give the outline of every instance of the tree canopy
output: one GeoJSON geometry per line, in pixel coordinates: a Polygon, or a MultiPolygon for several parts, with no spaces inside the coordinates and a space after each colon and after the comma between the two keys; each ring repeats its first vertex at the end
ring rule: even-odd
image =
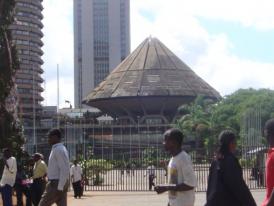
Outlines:
{"type": "MultiPolygon", "coordinates": [[[[274,117],[274,91],[269,89],[258,89],[258,90],[250,88],[251,89],[240,89],[230,95],[225,96],[223,99],[216,103],[208,101],[203,97],[198,97],[195,102],[189,105],[183,106],[180,108],[182,115],[181,119],[178,122],[178,127],[181,128],[188,138],[193,138],[196,142],[196,146],[201,147],[209,147],[216,144],[218,135],[223,129],[232,129],[237,135],[241,137],[241,130],[244,126],[243,119],[246,115],[246,114],[259,112],[260,124],[257,129],[259,128],[263,128],[265,122],[269,119],[274,117]]],[[[258,136],[260,133],[260,139],[262,131],[253,131],[258,136]]],[[[249,129],[255,130],[251,124],[249,129]]]]}

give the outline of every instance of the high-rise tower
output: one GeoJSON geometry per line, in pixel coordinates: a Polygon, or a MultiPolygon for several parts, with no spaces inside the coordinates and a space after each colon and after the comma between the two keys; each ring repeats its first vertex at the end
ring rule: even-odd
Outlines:
{"type": "Polygon", "coordinates": [[[130,52],[130,5],[129,0],[74,0],[74,85],[75,107],[82,107],[82,99],[106,77],[130,52]]]}
{"type": "Polygon", "coordinates": [[[10,27],[12,34],[13,42],[16,46],[19,60],[20,68],[17,72],[15,79],[19,101],[19,108],[18,110],[20,119],[21,119],[25,129],[25,135],[27,138],[27,144],[35,144],[35,138],[30,138],[35,136],[35,130],[36,124],[38,124],[42,109],[41,102],[43,99],[41,95],[43,91],[41,84],[44,82],[40,75],[44,72],[41,67],[44,61],[40,58],[43,54],[41,47],[44,45],[41,39],[44,35],[41,31],[43,27],[42,21],[43,17],[42,12],[43,8],[42,4],[42,0],[15,0],[15,21],[10,27]]]}

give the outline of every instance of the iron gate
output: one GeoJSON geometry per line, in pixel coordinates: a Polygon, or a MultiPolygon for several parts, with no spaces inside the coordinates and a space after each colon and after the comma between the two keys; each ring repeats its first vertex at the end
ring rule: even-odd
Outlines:
{"type": "MultiPolygon", "coordinates": [[[[145,191],[149,190],[148,166],[153,165],[155,168],[155,184],[163,184],[167,182],[166,167],[170,156],[165,152],[162,143],[164,131],[170,127],[170,125],[109,125],[83,125],[72,124],[66,126],[66,136],[65,140],[70,153],[70,157],[82,159],[81,163],[84,169],[85,183],[85,190],[100,191],[145,191]]],[[[264,188],[264,180],[264,165],[260,163],[264,162],[264,147],[258,143],[256,138],[248,137],[250,143],[245,142],[240,149],[239,158],[242,165],[244,178],[250,189],[264,188]]],[[[188,142],[185,146],[192,158],[198,183],[196,191],[206,191],[209,168],[213,155],[213,151],[210,152],[195,148],[195,144],[188,142]]]]}

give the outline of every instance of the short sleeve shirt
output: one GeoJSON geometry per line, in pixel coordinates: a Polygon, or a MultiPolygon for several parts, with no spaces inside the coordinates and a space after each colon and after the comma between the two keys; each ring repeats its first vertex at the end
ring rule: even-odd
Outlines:
{"type": "Polygon", "coordinates": [[[5,165],[4,169],[0,183],[2,185],[6,185],[6,184],[11,186],[12,187],[13,187],[15,183],[17,170],[17,166],[16,159],[13,157],[9,157],[11,158],[7,159],[7,163],[9,167],[9,168],[5,165]]]}
{"type": "Polygon", "coordinates": [[[264,201],[262,205],[262,206],[266,206],[270,198],[272,191],[274,187],[274,148],[270,148],[272,149],[269,149],[266,162],[266,196],[264,201]]]}
{"type": "Polygon", "coordinates": [[[82,167],[81,169],[80,165],[76,164],[78,165],[73,165],[70,170],[70,175],[73,176],[73,182],[77,182],[81,180],[82,176],[82,167]]]}
{"type": "MultiPolygon", "coordinates": [[[[190,156],[184,151],[181,151],[179,154],[171,158],[171,159],[168,166],[168,183],[171,184],[179,184],[183,183],[190,186],[195,187],[196,187],[197,183],[196,177],[194,171],[190,156]]],[[[169,191],[169,205],[172,206],[192,206],[194,205],[195,197],[195,193],[194,188],[193,190],[183,191],[169,191]]]]}

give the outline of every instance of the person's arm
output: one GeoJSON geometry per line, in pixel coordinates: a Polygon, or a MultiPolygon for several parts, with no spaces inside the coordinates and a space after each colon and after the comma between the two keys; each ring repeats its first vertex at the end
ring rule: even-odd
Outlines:
{"type": "Polygon", "coordinates": [[[70,169],[70,173],[71,181],[74,182],[74,172],[73,169],[74,171],[73,167],[73,165],[70,169]]]}
{"type": "Polygon", "coordinates": [[[8,160],[6,160],[6,165],[10,173],[12,173],[16,172],[17,168],[16,166],[16,162],[15,158],[11,158],[8,160]]]}
{"type": "Polygon", "coordinates": [[[242,176],[242,170],[236,158],[232,156],[228,156],[224,161],[221,169],[223,176],[224,185],[228,188],[229,192],[233,194],[233,196],[237,198],[243,205],[252,206],[256,206],[256,203],[244,180],[242,176]]]}
{"type": "Polygon", "coordinates": [[[85,179],[84,178],[83,171],[81,167],[80,166],[81,176],[81,180],[85,179]]]}
{"type": "Polygon", "coordinates": [[[157,193],[160,194],[167,191],[186,191],[194,189],[194,187],[192,186],[190,186],[184,183],[180,183],[182,184],[173,185],[159,186],[155,186],[155,188],[154,188],[157,193]]]}
{"type": "Polygon", "coordinates": [[[56,157],[59,170],[60,168],[59,180],[57,189],[60,191],[63,191],[64,189],[64,187],[68,179],[70,174],[69,161],[68,157],[65,151],[66,150],[60,149],[59,148],[57,152],[56,150],[56,157]]]}
{"type": "Polygon", "coordinates": [[[44,179],[47,175],[47,170],[48,170],[47,166],[45,162],[43,162],[44,172],[43,178],[44,176],[44,179]]]}
{"type": "Polygon", "coordinates": [[[7,168],[8,169],[9,169],[8,158],[7,160],[4,156],[3,160],[5,164],[5,165],[7,168]]]}
{"type": "Polygon", "coordinates": [[[265,205],[268,206],[273,206],[274,204],[274,190],[273,188],[271,195],[267,204],[265,205]]]}

